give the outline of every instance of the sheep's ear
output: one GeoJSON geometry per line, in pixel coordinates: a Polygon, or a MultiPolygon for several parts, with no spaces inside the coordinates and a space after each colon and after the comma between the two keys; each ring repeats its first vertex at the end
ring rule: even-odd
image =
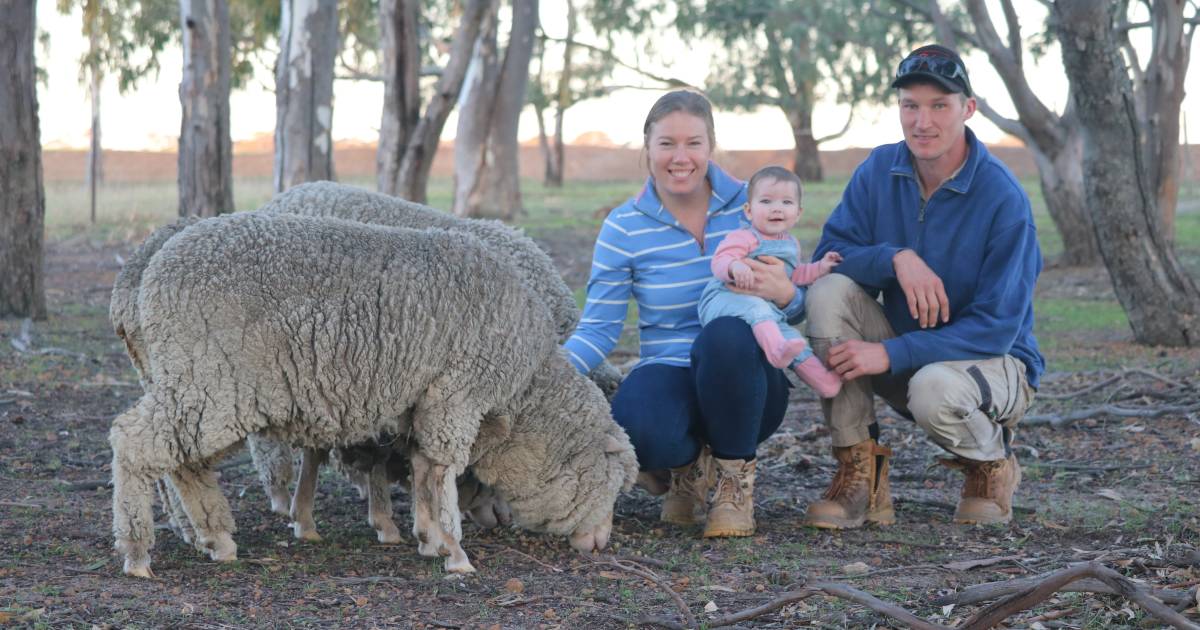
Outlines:
{"type": "Polygon", "coordinates": [[[626,445],[623,444],[614,436],[608,434],[605,447],[605,453],[619,453],[626,450],[626,445]]]}

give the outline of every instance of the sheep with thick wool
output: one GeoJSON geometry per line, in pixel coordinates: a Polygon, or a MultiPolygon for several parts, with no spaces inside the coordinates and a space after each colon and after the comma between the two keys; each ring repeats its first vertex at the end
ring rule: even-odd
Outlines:
{"type": "MultiPolygon", "coordinates": [[[[547,311],[560,341],[568,337],[580,317],[571,292],[544,251],[528,237],[500,222],[460,218],[398,198],[330,182],[304,183],[276,196],[262,208],[262,212],[336,217],[387,226],[420,228],[437,227],[476,235],[519,268],[523,284],[539,297],[547,311]]],[[[312,514],[317,465],[326,458],[324,453],[305,453],[310,462],[302,459],[299,479],[289,507],[288,487],[293,477],[293,456],[290,446],[267,435],[250,435],[247,440],[257,472],[274,511],[290,517],[296,538],[319,540],[312,514]]],[[[115,332],[124,339],[134,367],[143,372],[138,359],[141,349],[136,297],[142,271],[152,255],[173,235],[195,222],[193,218],[183,218],[154,232],[130,258],[115,281],[110,313],[115,332]]],[[[388,484],[401,480],[387,474],[398,467],[387,463],[386,449],[366,449],[379,455],[373,462],[360,457],[356,467],[338,466],[368,500],[368,521],[377,530],[380,542],[399,542],[399,532],[392,520],[388,484]]],[[[460,481],[461,506],[476,522],[486,527],[508,521],[508,508],[488,489],[469,476],[460,481]]],[[[610,399],[621,380],[620,372],[604,361],[588,375],[610,399]]],[[[173,528],[189,540],[189,529],[171,497],[163,497],[173,528]]],[[[333,452],[334,462],[339,463],[338,451],[333,452]]],[[[167,482],[163,492],[171,491],[167,482]]]]}
{"type": "Polygon", "coordinates": [[[549,322],[511,264],[473,237],[436,230],[416,231],[363,225],[339,220],[255,213],[209,219],[184,230],[164,244],[143,272],[137,300],[146,353],[147,391],[134,407],[118,416],[112,427],[115,538],[128,574],[148,576],[153,530],[151,503],[155,480],[168,476],[195,531],[196,543],[220,561],[235,558],[232,517],[211,466],[250,434],[267,433],[289,443],[321,449],[365,443],[385,435],[410,435],[413,442],[414,529],[424,554],[445,554],[448,571],[473,570],[460,546],[461,532],[454,479],[471,463],[480,479],[509,499],[516,524],[568,536],[578,549],[600,548],[606,545],[616,493],[632,484],[637,466],[628,438],[612,420],[602,394],[562,358],[549,322]]]}

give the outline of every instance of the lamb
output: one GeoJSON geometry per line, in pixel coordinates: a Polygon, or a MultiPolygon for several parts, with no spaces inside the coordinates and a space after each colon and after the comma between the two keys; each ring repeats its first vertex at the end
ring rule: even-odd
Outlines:
{"type": "Polygon", "coordinates": [[[410,435],[413,442],[414,531],[424,555],[444,554],[448,571],[473,571],[462,546],[454,480],[471,464],[477,476],[508,499],[517,525],[569,536],[574,547],[588,550],[606,546],[616,493],[631,486],[638,468],[628,438],[614,422],[599,389],[574,371],[557,348],[550,323],[511,265],[476,239],[462,234],[377,227],[337,220],[254,213],[206,219],[173,237],[154,255],[142,276],[138,299],[148,390],[112,426],[114,535],[128,574],[149,577],[153,527],[151,501],[155,480],[169,476],[201,546],[217,561],[236,557],[232,517],[210,466],[249,435],[262,432],[308,448],[325,449],[364,443],[388,435],[410,435]]]}

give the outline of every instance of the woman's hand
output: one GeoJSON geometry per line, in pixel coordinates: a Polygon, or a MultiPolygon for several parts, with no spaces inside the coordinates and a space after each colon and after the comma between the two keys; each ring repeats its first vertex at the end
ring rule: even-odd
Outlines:
{"type": "Polygon", "coordinates": [[[754,282],[750,288],[744,289],[731,285],[730,290],[738,293],[754,295],[770,301],[780,308],[786,307],[793,299],[796,289],[787,274],[785,264],[780,260],[771,256],[763,256],[757,259],[743,259],[754,273],[754,282]]]}

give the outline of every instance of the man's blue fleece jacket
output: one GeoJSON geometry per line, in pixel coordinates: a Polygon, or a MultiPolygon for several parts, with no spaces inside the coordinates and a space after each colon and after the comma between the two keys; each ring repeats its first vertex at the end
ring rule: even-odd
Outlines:
{"type": "Polygon", "coordinates": [[[885,315],[898,337],[884,341],[893,374],[914,370],[935,362],[976,359],[1012,354],[1026,365],[1028,382],[1036,388],[1045,365],[1033,333],[1034,317],[1032,299],[1042,260],[1028,197],[1012,173],[988,151],[969,128],[965,130],[970,152],[964,166],[923,202],[910,153],[904,142],[877,147],[853,174],[841,201],[829,218],[812,259],[816,261],[829,251],[839,251],[844,260],[834,271],[849,276],[874,295],[882,290],[885,315]],[[912,249],[943,281],[950,305],[950,322],[922,330],[910,313],[893,266],[892,258],[903,249],[912,249]]]}

